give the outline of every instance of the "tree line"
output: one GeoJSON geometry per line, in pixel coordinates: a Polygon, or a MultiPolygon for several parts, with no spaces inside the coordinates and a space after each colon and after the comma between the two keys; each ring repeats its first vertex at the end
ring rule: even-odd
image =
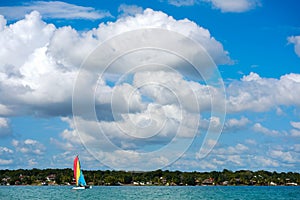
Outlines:
{"type": "MultiPolygon", "coordinates": [[[[186,172],[178,171],[160,170],[145,172],[128,171],[100,170],[83,170],[86,181],[89,185],[175,185],[181,186],[182,185],[300,185],[300,174],[295,172],[272,172],[261,170],[257,171],[243,170],[235,171],[235,172],[225,169],[222,171],[200,172],[186,172]]],[[[40,185],[44,184],[61,185],[65,185],[74,184],[73,173],[72,169],[35,169],[0,170],[0,181],[1,185],[40,185]]]]}

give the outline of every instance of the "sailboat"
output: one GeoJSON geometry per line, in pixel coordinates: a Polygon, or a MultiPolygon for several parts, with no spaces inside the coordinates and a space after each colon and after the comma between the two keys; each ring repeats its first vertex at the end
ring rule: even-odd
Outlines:
{"type": "Polygon", "coordinates": [[[75,189],[73,190],[89,189],[93,187],[87,185],[80,167],[80,163],[78,155],[77,155],[74,160],[74,165],[73,163],[74,171],[74,178],[76,181],[76,186],[71,189],[75,189]]]}

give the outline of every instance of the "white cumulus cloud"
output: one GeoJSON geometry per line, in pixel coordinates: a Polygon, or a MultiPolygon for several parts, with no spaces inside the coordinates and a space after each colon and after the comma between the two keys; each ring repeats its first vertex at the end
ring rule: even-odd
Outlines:
{"type": "Polygon", "coordinates": [[[249,75],[245,75],[240,81],[234,81],[226,88],[227,98],[227,111],[231,113],[232,112],[252,111],[259,112],[263,112],[282,105],[287,106],[300,106],[300,102],[298,100],[300,97],[300,74],[293,74],[295,73],[287,74],[282,76],[278,79],[272,78],[265,78],[261,77],[256,73],[251,72],[249,75]]]}
{"type": "MultiPolygon", "coordinates": [[[[48,24],[43,21],[41,16],[36,10],[26,15],[24,19],[18,21],[7,26],[5,19],[1,16],[0,21],[0,44],[3,48],[0,54],[0,86],[2,93],[0,100],[1,104],[0,111],[4,114],[21,114],[33,112],[42,115],[67,115],[71,113],[71,99],[73,86],[79,67],[86,56],[98,45],[102,42],[116,35],[132,30],[144,28],[162,28],[178,32],[186,36],[196,40],[206,48],[208,52],[217,64],[223,64],[231,62],[227,52],[223,49],[223,45],[210,35],[210,32],[187,19],[181,20],[176,20],[170,16],[162,12],[146,9],[141,13],[133,16],[121,18],[114,23],[100,24],[98,28],[84,32],[79,32],[68,26],[57,28],[52,24],[48,24]]],[[[117,70],[121,70],[124,66],[117,66],[117,70]]],[[[102,88],[110,89],[104,84],[102,88]]],[[[183,49],[189,51],[188,48],[183,49]]]]}

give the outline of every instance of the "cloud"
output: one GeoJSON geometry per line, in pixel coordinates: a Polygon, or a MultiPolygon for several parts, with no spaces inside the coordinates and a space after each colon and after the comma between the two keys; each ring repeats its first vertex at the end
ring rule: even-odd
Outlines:
{"type": "MultiPolygon", "coordinates": [[[[155,100],[143,106],[142,105],[140,110],[133,112],[129,111],[118,106],[114,106],[114,120],[101,120],[97,121],[84,119],[84,118],[75,116],[76,118],[75,124],[71,119],[65,120],[69,123],[70,129],[62,132],[61,137],[69,143],[75,146],[82,142],[87,148],[91,152],[103,163],[115,168],[132,169],[141,169],[145,167],[149,169],[154,169],[162,165],[166,165],[178,158],[181,152],[185,150],[188,141],[192,141],[197,132],[198,114],[189,112],[179,106],[177,102],[162,104],[155,100]],[[152,162],[144,166],[145,160],[152,160],[152,162]],[[130,157],[131,163],[126,162],[130,157]],[[74,129],[76,124],[77,129],[74,129]],[[170,147],[169,150],[166,146],[170,147]]],[[[131,98],[124,98],[121,96],[130,94],[127,90],[128,84],[117,86],[121,90],[117,90],[117,105],[122,105],[126,108],[130,103],[131,98]],[[125,91],[123,95],[122,91],[125,91]]],[[[176,85],[170,81],[170,88],[175,89],[176,85]]],[[[173,74],[169,74],[171,80],[173,74]]],[[[182,103],[183,106],[188,104],[182,103]]],[[[151,90],[154,88],[146,88],[151,90]]]]}
{"type": "MultiPolygon", "coordinates": [[[[299,107],[300,105],[298,100],[300,97],[300,91],[291,93],[288,91],[297,91],[300,87],[300,75],[292,73],[281,76],[279,79],[261,77],[252,71],[249,75],[245,75],[240,81],[233,81],[225,88],[227,97],[226,100],[227,113],[239,113],[247,111],[256,112],[264,112],[273,109],[277,109],[281,106],[292,106],[299,107]]],[[[175,90],[178,94],[185,91],[182,89],[190,87],[194,91],[202,112],[210,110],[212,101],[215,101],[213,105],[218,105],[218,101],[222,96],[222,92],[217,88],[212,87],[193,82],[183,85],[183,83],[178,82],[174,82],[175,90]]],[[[234,119],[228,120],[225,124],[224,131],[236,129],[245,127],[249,122],[248,118],[243,117],[240,119],[234,119]]],[[[158,94],[154,87],[147,93],[155,95],[160,98],[155,98],[157,102],[161,103],[172,102],[172,98],[167,96],[168,92],[162,90],[158,94]]],[[[149,79],[150,81],[152,75],[157,78],[157,74],[151,72],[150,74],[144,73],[140,76],[142,81],[149,79]]],[[[201,122],[204,129],[209,121],[205,120],[201,122]]],[[[166,76],[161,76],[162,78],[171,83],[173,78],[163,78],[166,76]]],[[[194,105],[189,103],[192,108],[194,105]]]]}
{"type": "Polygon", "coordinates": [[[234,146],[230,146],[226,148],[216,148],[213,152],[213,154],[220,155],[230,155],[241,154],[246,152],[250,149],[248,147],[243,144],[239,143],[234,146]]]}
{"type": "Polygon", "coordinates": [[[292,44],[294,44],[294,49],[296,54],[300,57],[300,36],[291,36],[287,38],[288,42],[292,44]]]}
{"type": "Polygon", "coordinates": [[[4,166],[13,164],[14,151],[13,150],[6,147],[1,147],[0,145],[0,157],[1,157],[0,161],[0,165],[4,165],[4,166]]]}
{"type": "Polygon", "coordinates": [[[256,163],[256,167],[271,167],[271,169],[274,169],[274,167],[278,167],[280,166],[280,162],[278,162],[278,161],[271,158],[270,158],[263,156],[256,156],[251,160],[254,161],[256,163]]]}
{"type": "Polygon", "coordinates": [[[7,23],[6,18],[5,20],[4,16],[0,15],[0,31],[4,31],[3,30],[7,23]]]}
{"type": "Polygon", "coordinates": [[[271,150],[269,153],[271,157],[278,159],[280,160],[278,161],[290,163],[294,163],[296,162],[295,157],[296,156],[293,156],[291,152],[286,152],[279,150],[271,150]]]}
{"type": "MultiPolygon", "coordinates": [[[[51,159],[50,166],[54,168],[58,168],[56,167],[59,166],[62,168],[70,168],[70,163],[73,163],[74,158],[80,151],[80,160],[83,164],[84,162],[84,169],[93,169],[97,170],[105,168],[105,166],[104,166],[92,156],[91,155],[88,151],[80,146],[76,146],[76,149],[72,150],[68,150],[54,154],[51,158],[48,158],[49,160],[51,159]]],[[[48,166],[45,167],[49,167],[49,164],[48,166]]]]}
{"type": "Polygon", "coordinates": [[[119,15],[119,17],[134,16],[137,14],[142,14],[143,12],[143,8],[138,6],[134,5],[121,4],[118,9],[119,15]]]}
{"type": "Polygon", "coordinates": [[[300,153],[300,144],[295,144],[292,149],[296,152],[299,153],[300,153]]]}
{"type": "Polygon", "coordinates": [[[259,123],[255,123],[253,126],[253,130],[256,132],[258,132],[262,133],[266,135],[272,136],[276,136],[280,134],[280,132],[276,130],[270,130],[263,126],[259,123]]]}
{"type": "Polygon", "coordinates": [[[260,0],[203,0],[204,2],[208,2],[212,4],[213,8],[219,9],[223,12],[237,12],[235,13],[245,12],[255,8],[259,6],[261,6],[260,0]]]}
{"type": "Polygon", "coordinates": [[[291,132],[291,136],[296,137],[300,137],[300,130],[298,129],[293,129],[289,132],[291,132]]]}
{"type": "Polygon", "coordinates": [[[5,105],[1,104],[0,105],[0,116],[9,116],[12,112],[13,114],[13,111],[5,105]]]}
{"type": "Polygon", "coordinates": [[[198,2],[195,0],[168,0],[168,3],[175,6],[179,7],[184,6],[191,6],[196,4],[198,2]]]}
{"type": "Polygon", "coordinates": [[[198,160],[184,159],[182,158],[179,160],[171,166],[179,170],[183,170],[182,171],[197,169],[198,171],[199,169],[207,171],[212,170],[217,170],[218,168],[217,164],[216,163],[209,160],[210,161],[205,160],[201,160],[201,162],[198,161],[198,160]]]}
{"type": "Polygon", "coordinates": [[[12,133],[11,126],[10,128],[9,120],[6,118],[4,118],[0,117],[0,138],[6,137],[11,135],[12,133]]]}
{"type": "Polygon", "coordinates": [[[39,163],[34,159],[29,159],[28,161],[28,165],[31,166],[35,166],[39,163]]]}
{"type": "Polygon", "coordinates": [[[248,125],[250,121],[249,119],[245,117],[241,117],[240,119],[228,119],[225,123],[223,131],[230,132],[234,132],[245,129],[247,125],[248,125]]]}
{"type": "Polygon", "coordinates": [[[230,155],[225,157],[228,163],[229,162],[230,162],[234,164],[235,165],[240,166],[244,166],[245,164],[243,161],[243,160],[240,155],[230,155]]]}
{"type": "Polygon", "coordinates": [[[0,159],[0,165],[9,165],[13,163],[13,160],[11,159],[7,160],[3,159],[0,159]]]}
{"type": "Polygon", "coordinates": [[[210,125],[212,130],[217,130],[222,129],[222,133],[229,133],[236,132],[241,130],[245,130],[248,125],[250,122],[250,120],[249,119],[245,117],[241,117],[240,119],[230,118],[225,121],[224,125],[221,123],[220,118],[216,117],[212,117],[209,119],[205,119],[207,118],[200,119],[200,124],[199,124],[201,131],[202,131],[206,132],[210,125]]]}
{"type": "Polygon", "coordinates": [[[0,147],[0,155],[5,154],[12,154],[14,151],[6,147],[0,147]]]}
{"type": "MultiPolygon", "coordinates": [[[[234,146],[220,147],[222,146],[215,147],[209,155],[204,159],[204,163],[209,163],[215,166],[213,168],[209,165],[204,168],[210,167],[207,169],[217,169],[221,170],[225,167],[222,166],[228,166],[236,168],[239,167],[246,166],[248,162],[248,157],[249,147],[248,147],[243,144],[239,143],[234,146]]],[[[202,164],[202,159],[201,162],[202,164]]]]}
{"type": "Polygon", "coordinates": [[[30,110],[34,110],[43,113],[51,110],[55,112],[63,111],[62,107],[69,108],[65,104],[70,102],[71,96],[72,86],[76,73],[60,64],[48,55],[48,44],[56,29],[53,24],[47,24],[41,20],[39,13],[34,11],[23,19],[9,26],[6,26],[0,33],[0,42],[3,49],[0,54],[1,61],[0,64],[0,87],[3,95],[0,101],[2,102],[1,108],[3,114],[12,115],[17,115],[26,113],[30,110]],[[48,110],[46,105],[49,105],[48,110]]]}
{"type": "Polygon", "coordinates": [[[19,69],[27,60],[29,55],[33,53],[36,49],[44,46],[48,43],[54,32],[55,28],[53,24],[47,24],[41,20],[41,15],[35,11],[25,16],[25,19],[20,20],[15,23],[8,26],[5,25],[0,33],[1,36],[0,39],[1,46],[3,46],[3,50],[0,55],[1,61],[1,69],[5,68],[4,69],[7,76],[13,77],[17,77],[21,75],[19,69]]]}
{"type": "MultiPolygon", "coordinates": [[[[109,23],[106,25],[102,23],[97,30],[95,30],[92,32],[94,36],[102,41],[104,39],[110,38],[124,32],[144,28],[161,28],[177,32],[185,36],[195,40],[204,47],[213,59],[217,64],[228,64],[232,62],[229,57],[227,52],[223,49],[222,44],[215,39],[215,38],[211,36],[209,30],[203,28],[199,26],[193,22],[187,19],[180,20],[176,20],[172,17],[160,11],[155,11],[149,8],[144,10],[143,14],[137,14],[133,17],[122,18],[118,20],[114,23],[109,23]]],[[[130,42],[136,42],[136,40],[130,40],[130,42]]]]}
{"type": "MultiPolygon", "coordinates": [[[[0,54],[0,86],[1,92],[0,103],[0,111],[3,116],[31,114],[58,116],[69,116],[62,119],[70,126],[60,134],[60,138],[50,139],[50,143],[65,152],[55,157],[56,161],[63,163],[64,158],[72,160],[71,155],[79,148],[84,149],[81,142],[90,145],[92,149],[98,149],[97,154],[98,158],[103,158],[117,166],[130,167],[126,155],[137,167],[146,162],[149,168],[168,164],[172,159],[180,154],[179,147],[194,137],[194,128],[200,119],[196,110],[197,106],[191,94],[198,100],[201,111],[205,112],[210,111],[212,102],[218,102],[223,92],[214,87],[202,84],[197,80],[190,79],[185,76],[191,74],[185,62],[170,62],[174,57],[163,52],[158,53],[148,50],[144,52],[134,52],[112,64],[115,71],[110,71],[106,76],[99,78],[96,86],[92,81],[88,86],[95,89],[96,111],[98,115],[98,121],[82,118],[78,120],[79,124],[74,124],[71,116],[71,102],[73,85],[83,59],[98,45],[105,41],[122,33],[148,27],[161,28],[178,32],[199,42],[208,52],[217,64],[230,64],[231,60],[221,44],[208,31],[189,20],[176,20],[164,13],[147,9],[132,16],[122,17],[115,22],[101,23],[98,28],[80,32],[68,26],[57,28],[53,25],[45,23],[38,12],[33,12],[15,23],[7,25],[5,19],[0,17],[0,44],[4,47],[0,54]],[[166,70],[156,66],[134,71],[129,64],[124,67],[124,63],[134,64],[134,60],[144,58],[146,52],[151,63],[157,59],[162,60],[171,66],[185,66],[181,68],[170,68],[166,70]],[[160,157],[144,157],[143,153],[158,149],[168,144],[173,138],[176,145],[160,157]],[[77,126],[83,127],[84,131],[78,135],[77,126]],[[122,72],[132,72],[130,76],[123,76],[122,72]],[[115,146],[104,141],[105,138],[110,140],[115,146]],[[146,83],[159,83],[156,85],[142,85],[146,83]],[[105,135],[99,133],[100,126],[105,135]],[[112,94],[117,98],[111,101],[112,94]],[[177,132],[179,126],[182,130],[177,132]],[[180,103],[178,99],[184,99],[180,103]],[[114,103],[112,109],[110,103],[114,103]]],[[[276,79],[260,77],[257,73],[251,73],[239,80],[229,83],[227,87],[227,107],[229,113],[240,113],[245,111],[258,112],[263,112],[279,106],[299,106],[299,97],[300,74],[288,74],[276,79]]],[[[43,156],[46,150],[44,145],[33,139],[13,140],[14,152],[29,156],[43,156]]],[[[241,143],[218,151],[224,153],[229,152],[228,163],[245,166],[248,158],[238,155],[242,152],[245,153],[253,149],[241,143]]],[[[224,131],[237,131],[245,128],[250,124],[250,120],[245,117],[228,119],[225,123],[224,131]]],[[[226,163],[227,156],[215,157],[208,161],[206,167],[211,167],[215,164],[226,163]]],[[[276,131],[267,129],[258,123],[254,125],[254,130],[270,135],[280,134],[276,131]]],[[[222,120],[216,116],[212,116],[205,123],[207,129],[209,123],[217,128],[222,124],[222,120]]],[[[138,43],[140,38],[132,38],[128,43],[138,43]]],[[[182,50],[190,53],[190,49],[182,44],[182,50]]],[[[209,140],[210,145],[215,145],[216,140],[209,140]]],[[[34,164],[39,161],[31,159],[29,164],[34,164]]],[[[296,122],[290,124],[296,129],[296,122]]],[[[7,163],[12,158],[5,158],[7,163]]],[[[269,165],[274,164],[271,159],[269,165]]]]}
{"type": "Polygon", "coordinates": [[[16,151],[21,153],[25,155],[43,155],[46,149],[46,147],[42,144],[39,142],[35,140],[29,139],[23,140],[25,141],[15,140],[16,139],[12,140],[12,144],[16,151]]]}
{"type": "Polygon", "coordinates": [[[295,122],[291,121],[290,123],[294,129],[293,129],[290,131],[291,135],[291,136],[296,137],[300,137],[300,122],[295,122]]]}
{"type": "Polygon", "coordinates": [[[214,9],[218,9],[225,13],[229,12],[236,13],[246,12],[262,5],[260,0],[167,0],[168,3],[177,7],[188,6],[193,6],[197,4],[201,4],[203,2],[210,3],[214,9]]]}
{"type": "Polygon", "coordinates": [[[296,122],[292,121],[290,123],[292,126],[293,127],[297,129],[300,129],[300,122],[296,122]]]}
{"type": "Polygon", "coordinates": [[[257,145],[257,141],[252,139],[248,139],[244,142],[247,144],[252,145],[257,145]]]}
{"type": "Polygon", "coordinates": [[[35,145],[39,142],[38,141],[30,139],[26,139],[24,142],[25,145],[35,145]]]}
{"type": "MultiPolygon", "coordinates": [[[[244,140],[244,137],[234,138],[234,141],[238,140],[237,144],[232,144],[232,138],[226,138],[222,140],[218,141],[218,145],[212,150],[208,156],[203,159],[197,161],[191,158],[195,155],[194,151],[189,151],[175,163],[172,166],[172,168],[178,168],[187,170],[201,169],[206,170],[223,170],[224,166],[232,170],[238,170],[246,168],[256,170],[264,170],[275,171],[284,169],[288,169],[293,171],[298,169],[298,165],[300,146],[298,145],[287,143],[282,143],[278,144],[273,142],[274,141],[269,142],[263,137],[258,137],[255,141],[252,139],[248,139],[244,140]],[[231,141],[226,141],[228,139],[231,141]]],[[[226,136],[224,133],[224,137],[226,136]]]]}
{"type": "Polygon", "coordinates": [[[247,111],[261,112],[270,110],[272,108],[276,108],[281,105],[288,106],[300,106],[298,99],[300,98],[300,74],[293,74],[295,73],[287,74],[282,76],[278,79],[270,78],[264,78],[255,73],[251,72],[249,75],[245,75],[240,81],[234,81],[226,88],[227,98],[227,110],[229,113],[247,111]],[[290,91],[296,91],[292,93],[290,91]]]}
{"type": "Polygon", "coordinates": [[[223,140],[220,145],[213,149],[213,151],[205,158],[204,163],[212,163],[216,166],[208,169],[216,169],[221,170],[226,166],[231,169],[249,168],[252,169],[277,170],[281,168],[285,168],[289,165],[289,168],[297,169],[297,160],[299,156],[299,153],[297,153],[297,145],[292,147],[288,144],[284,144],[277,146],[273,143],[265,143],[250,141],[246,141],[247,145],[243,143],[237,143],[236,145],[232,145],[223,147],[225,145],[223,140]]]}
{"type": "MultiPolygon", "coordinates": [[[[76,130],[66,130],[62,132],[62,138],[70,142],[79,144],[83,142],[88,145],[93,146],[99,143],[99,148],[101,149],[106,146],[105,150],[111,145],[105,142],[106,137],[113,143],[121,148],[133,150],[138,149],[142,149],[148,146],[155,144],[159,146],[168,144],[172,139],[172,138],[176,136],[180,138],[193,138],[195,134],[195,128],[197,128],[197,123],[198,115],[186,112],[175,105],[161,105],[152,103],[147,105],[146,109],[140,112],[132,113],[124,113],[114,119],[114,121],[99,121],[99,122],[76,118],[76,124],[80,129],[80,138],[76,130]],[[189,121],[182,118],[184,117],[189,119],[189,121]],[[105,135],[101,134],[102,131],[105,135]]],[[[72,119],[68,119],[69,126],[75,128],[72,119]]]]}
{"type": "Polygon", "coordinates": [[[55,146],[59,149],[66,151],[71,151],[76,149],[76,147],[72,144],[70,142],[64,141],[65,142],[59,141],[60,140],[54,138],[50,138],[50,144],[54,145],[55,146]]]}
{"type": "MultiPolygon", "coordinates": [[[[70,144],[77,149],[67,149],[65,152],[70,160],[73,159],[74,153],[80,151],[83,158],[85,154],[89,158],[93,154],[93,160],[90,160],[91,164],[85,164],[86,167],[95,168],[96,165],[105,165],[115,169],[138,170],[156,169],[159,166],[165,166],[169,163],[169,159],[176,154],[176,151],[172,152],[168,157],[164,156],[148,157],[145,151],[141,151],[142,143],[146,145],[146,149],[150,142],[136,141],[120,131],[115,123],[108,123],[102,122],[98,124],[93,121],[83,121],[78,122],[85,126],[86,126],[85,131],[78,134],[76,130],[63,131],[61,135],[63,139],[62,143],[70,144]],[[99,125],[103,129],[104,137],[99,130],[99,125]],[[117,148],[112,146],[109,142],[117,146],[117,148]],[[105,141],[107,136],[110,142],[105,141]],[[84,147],[80,144],[84,143],[84,147]],[[79,137],[79,140],[75,139],[79,137]],[[70,155],[73,158],[69,158],[70,155]]],[[[54,157],[57,162],[63,162],[62,158],[65,154],[62,154],[54,157]]],[[[155,140],[153,144],[159,144],[155,140]]],[[[72,123],[71,119],[70,123],[72,123]]]]}
{"type": "MultiPolygon", "coordinates": [[[[25,18],[7,26],[4,17],[0,18],[1,23],[0,34],[0,44],[3,48],[0,54],[0,86],[2,93],[0,100],[0,110],[3,114],[10,115],[19,115],[35,113],[35,115],[65,116],[71,114],[71,103],[73,84],[75,80],[80,66],[85,57],[98,45],[102,42],[114,36],[132,30],[151,27],[156,28],[161,28],[176,31],[186,36],[196,40],[204,46],[217,64],[223,64],[231,62],[227,52],[223,48],[222,44],[216,40],[210,35],[209,31],[186,19],[182,20],[176,20],[165,13],[146,9],[143,13],[128,17],[122,18],[113,23],[100,24],[98,28],[84,32],[79,32],[68,26],[57,28],[52,24],[45,23],[38,12],[34,11],[24,17],[25,18]]],[[[104,83],[102,89],[107,91],[111,88],[104,83]]],[[[117,73],[119,73],[123,66],[117,66],[117,73]]],[[[189,48],[183,48],[182,51],[189,51],[189,48]]],[[[170,55],[164,57],[170,59],[170,55]]],[[[124,9],[131,8],[122,6],[124,9]]],[[[140,55],[132,54],[136,56],[140,55]]]]}
{"type": "Polygon", "coordinates": [[[88,7],[80,6],[59,1],[34,1],[30,3],[25,3],[21,6],[12,6],[0,7],[0,14],[4,15],[10,20],[21,19],[24,15],[29,13],[33,11],[37,11],[42,14],[44,18],[61,19],[81,19],[92,20],[101,19],[107,17],[113,17],[108,11],[96,10],[92,7],[88,7]]]}

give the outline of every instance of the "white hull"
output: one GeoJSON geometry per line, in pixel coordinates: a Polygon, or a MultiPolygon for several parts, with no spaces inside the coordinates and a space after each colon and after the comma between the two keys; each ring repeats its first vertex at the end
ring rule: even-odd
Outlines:
{"type": "Polygon", "coordinates": [[[71,189],[75,190],[79,190],[90,189],[93,187],[91,186],[76,186],[71,189]]]}

